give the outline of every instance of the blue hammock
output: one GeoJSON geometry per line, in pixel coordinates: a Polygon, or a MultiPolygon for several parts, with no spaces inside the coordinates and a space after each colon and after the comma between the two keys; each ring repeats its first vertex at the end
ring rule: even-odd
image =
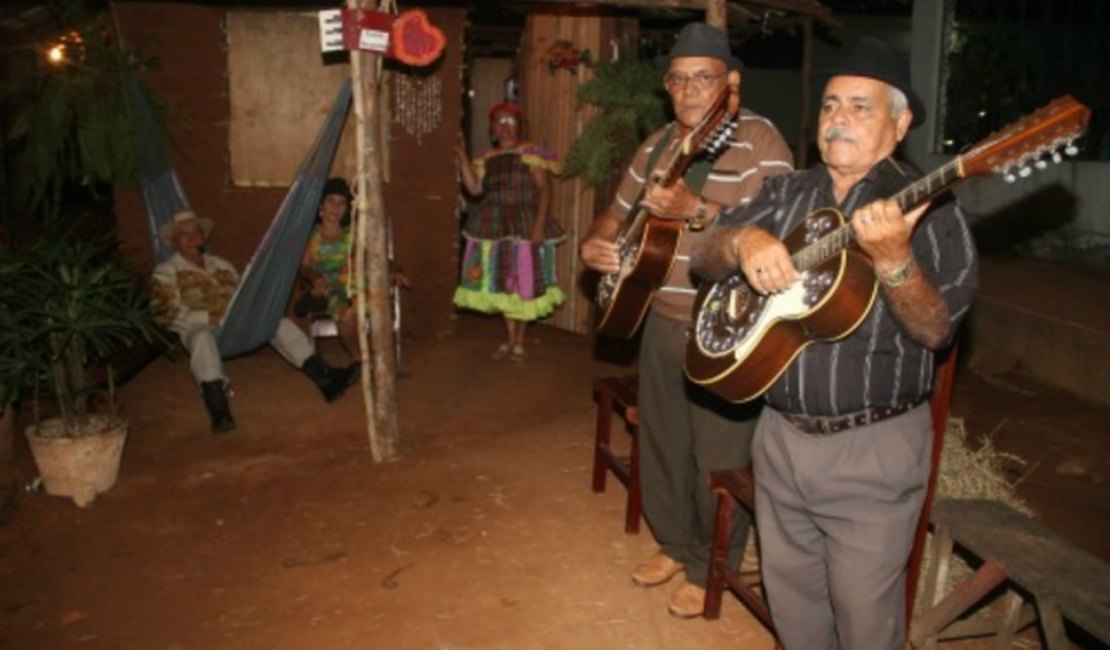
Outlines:
{"type": "MultiPolygon", "coordinates": [[[[246,268],[217,333],[217,339],[222,356],[231,357],[254,350],[269,341],[276,333],[297,276],[304,248],[307,244],[317,213],[319,198],[330,169],[351,99],[351,86],[349,78],[341,88],[332,108],[258,248],[246,268]]],[[[140,143],[143,191],[155,260],[161,262],[174,252],[161,243],[157,235],[160,226],[171,221],[172,216],[189,205],[182,187],[162,150],[148,143],[140,143]]],[[[149,104],[136,83],[131,82],[128,90],[137,120],[145,119],[153,123],[153,114],[149,104]]]]}

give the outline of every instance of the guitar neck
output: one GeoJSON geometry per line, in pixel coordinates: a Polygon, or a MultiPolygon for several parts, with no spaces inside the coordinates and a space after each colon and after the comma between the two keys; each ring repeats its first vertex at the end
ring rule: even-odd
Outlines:
{"type": "MultiPolygon", "coordinates": [[[[963,178],[961,159],[958,157],[913,183],[890,198],[896,201],[903,212],[907,212],[948,189],[963,178]]],[[[839,227],[818,240],[796,252],[791,258],[795,266],[802,273],[839,254],[856,239],[850,222],[846,222],[839,227]]]]}

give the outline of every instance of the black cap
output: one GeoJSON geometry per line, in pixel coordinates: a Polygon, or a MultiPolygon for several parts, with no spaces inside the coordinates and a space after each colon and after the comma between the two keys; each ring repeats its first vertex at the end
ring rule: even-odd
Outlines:
{"type": "Polygon", "coordinates": [[[739,71],[743,69],[742,61],[731,53],[727,35],[720,29],[701,22],[692,22],[684,26],[680,32],[675,43],[666,57],[660,61],[660,67],[668,67],[673,59],[681,57],[705,57],[716,58],[724,62],[729,70],[735,70],[739,71]]]}
{"type": "Polygon", "coordinates": [[[869,37],[865,37],[848,49],[832,67],[813,74],[813,82],[819,98],[831,77],[840,75],[868,77],[882,81],[902,91],[906,96],[912,115],[911,129],[924,122],[926,115],[924,103],[912,88],[908,62],[881,40],[869,37]]]}
{"type": "Polygon", "coordinates": [[[346,180],[340,177],[331,177],[325,183],[321,195],[321,201],[327,196],[335,194],[344,196],[349,201],[353,200],[353,195],[346,180]]]}

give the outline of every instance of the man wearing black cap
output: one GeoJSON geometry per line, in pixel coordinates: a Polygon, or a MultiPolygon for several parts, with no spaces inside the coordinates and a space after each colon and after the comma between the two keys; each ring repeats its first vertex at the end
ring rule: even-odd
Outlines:
{"type": "MultiPolygon", "coordinates": [[[[750,455],[750,439],[756,413],[745,407],[734,407],[686,381],[682,370],[685,339],[696,293],[689,270],[689,251],[704,234],[702,230],[725,206],[743,204],[753,196],[765,177],[793,170],[793,157],[777,129],[767,119],[741,108],[737,129],[727,147],[716,159],[696,159],[683,178],[669,188],[652,186],[638,204],[655,216],[686,221],[674,264],[663,287],[654,295],[643,333],[639,359],[640,464],[644,512],[661,550],[634,570],[631,578],[641,586],[661,585],[685,569],[685,583],[673,594],[668,611],[679,617],[699,616],[703,611],[715,504],[708,484],[711,471],[747,465],[750,455]]],[[[625,174],[612,205],[596,219],[580,249],[584,265],[607,274],[618,271],[620,260],[615,240],[621,223],[630,214],[660,151],[671,138],[681,138],[705,116],[716,98],[731,88],[738,104],[742,62],[731,54],[725,32],[703,23],[686,24],[669,54],[664,83],[674,108],[675,122],[646,138],[625,174]]],[[[730,560],[738,562],[747,538],[749,522],[739,520],[732,533],[730,560]]]]}
{"type": "Polygon", "coordinates": [[[906,565],[929,471],[932,423],[928,406],[935,352],[949,345],[977,285],[977,255],[965,218],[955,201],[904,213],[890,197],[920,174],[890,157],[909,129],[925,120],[924,106],[910,85],[908,66],[882,42],[866,38],[847,52],[839,64],[816,78],[822,90],[817,139],[823,162],[810,169],[773,178],[747,207],[724,212],[710,240],[695,254],[697,273],[717,280],[740,269],[753,289],[763,295],[779,294],[801,278],[782,239],[816,208],[835,207],[850,218],[855,239],[870,258],[880,286],[879,295],[855,330],[838,341],[814,343],[803,349],[768,390],[752,448],[763,580],[779,640],[786,650],[825,648],[892,650],[905,647],[904,595],[906,565]]]}

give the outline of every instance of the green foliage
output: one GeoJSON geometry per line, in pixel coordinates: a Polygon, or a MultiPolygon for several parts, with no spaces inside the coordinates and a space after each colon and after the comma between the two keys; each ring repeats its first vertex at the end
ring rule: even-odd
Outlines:
{"type": "Polygon", "coordinates": [[[141,144],[154,149],[155,155],[163,155],[166,138],[161,125],[165,106],[141,81],[142,72],[150,68],[153,61],[140,57],[122,46],[111,29],[106,12],[88,19],[73,5],[66,5],[60,17],[66,56],[62,62],[50,63],[43,59],[36,73],[24,85],[4,88],[4,98],[17,106],[8,137],[22,147],[21,165],[25,171],[23,199],[32,214],[57,214],[65,188],[80,185],[94,187],[98,184],[119,182],[135,186],[139,179],[141,144]],[[131,79],[155,108],[154,124],[135,118],[127,98],[127,86],[131,79]]]}
{"type": "Polygon", "coordinates": [[[648,64],[640,61],[601,62],[594,66],[595,78],[578,87],[578,103],[598,106],[598,113],[586,126],[582,134],[572,145],[566,159],[563,173],[568,176],[581,176],[592,186],[596,187],[605,183],[613,173],[627,165],[642,140],[666,122],[666,103],[661,84],[661,73],[648,64]]]}
{"type": "Polygon", "coordinates": [[[92,239],[72,233],[46,235],[20,249],[0,250],[0,300],[4,301],[0,316],[0,399],[12,399],[29,390],[37,397],[44,392],[52,397],[70,435],[82,431],[88,415],[88,399],[97,389],[89,377],[90,366],[135,343],[139,338],[152,342],[165,342],[165,336],[155,323],[147,293],[117,253],[110,238],[92,239]]]}

